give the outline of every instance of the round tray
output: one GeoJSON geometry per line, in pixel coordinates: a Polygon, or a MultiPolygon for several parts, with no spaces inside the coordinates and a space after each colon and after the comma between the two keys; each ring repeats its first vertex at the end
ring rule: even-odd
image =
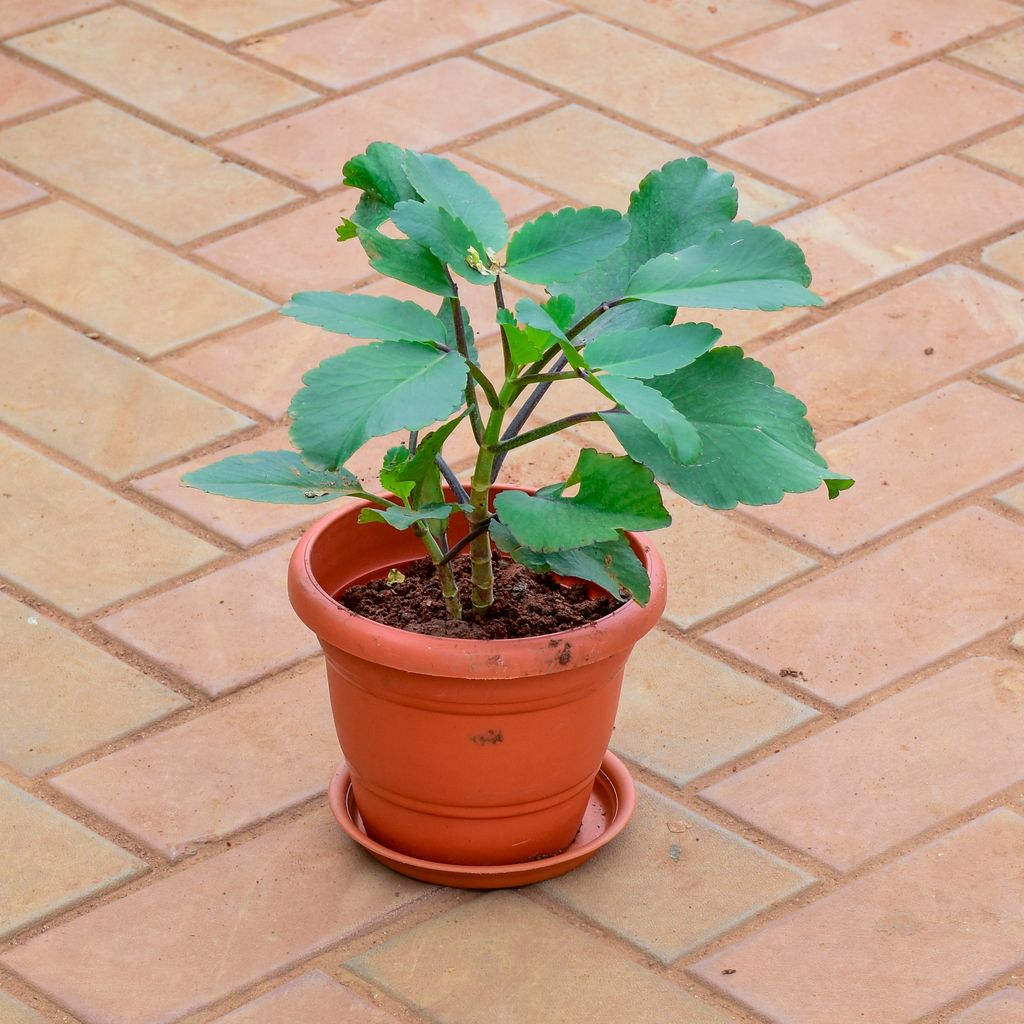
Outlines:
{"type": "Polygon", "coordinates": [[[529,885],[564,874],[586,861],[621,832],[631,817],[635,806],[635,789],[627,769],[620,759],[608,750],[603,760],[579,831],[572,844],[560,854],[540,860],[502,865],[457,865],[422,860],[391,850],[367,836],[352,792],[350,774],[343,763],[335,773],[328,789],[329,802],[335,817],[342,829],[377,860],[399,873],[428,883],[471,889],[497,889],[529,885]]]}

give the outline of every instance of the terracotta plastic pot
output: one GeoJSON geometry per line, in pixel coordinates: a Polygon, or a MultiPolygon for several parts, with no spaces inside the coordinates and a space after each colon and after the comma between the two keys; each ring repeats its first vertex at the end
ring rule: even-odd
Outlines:
{"type": "MultiPolygon", "coordinates": [[[[315,523],[299,541],[289,567],[289,596],[297,614],[317,635],[324,650],[335,726],[351,775],[353,793],[367,833],[375,842],[409,856],[442,863],[480,865],[519,863],[560,853],[574,841],[612,732],[625,663],[634,644],[658,622],[666,601],[665,567],[654,550],[637,536],[630,536],[652,579],[652,598],[645,608],[631,601],[604,618],[582,627],[535,638],[491,641],[430,637],[375,623],[340,606],[333,598],[352,584],[422,556],[422,547],[411,531],[398,532],[382,524],[357,524],[364,503],[351,503],[315,523]]],[[[452,540],[465,533],[466,524],[452,518],[452,540]]]]}

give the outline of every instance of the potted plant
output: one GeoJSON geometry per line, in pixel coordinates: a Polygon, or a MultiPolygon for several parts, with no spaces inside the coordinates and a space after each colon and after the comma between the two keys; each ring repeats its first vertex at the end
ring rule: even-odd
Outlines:
{"type": "Polygon", "coordinates": [[[831,499],[854,481],[826,468],[799,400],[774,386],[771,372],[733,346],[716,346],[721,331],[677,316],[679,307],[763,310],[820,305],[802,251],[773,228],[738,221],[734,180],[697,158],[675,160],[644,178],[625,213],[595,207],[543,213],[511,234],[495,197],[449,160],[378,142],[345,164],[344,182],[363,193],[353,213],[337,230],[340,240],[358,239],[376,272],[422,290],[439,308],[367,294],[299,293],[281,310],[286,316],[369,342],[331,357],[307,373],[290,407],[291,439],[297,450],[235,455],[184,476],[184,483],[212,493],[259,501],[314,504],[346,496],[357,500],[312,525],[296,547],[289,571],[290,601],[324,646],[336,729],[348,764],[332,794],[338,819],[376,855],[409,874],[467,885],[519,884],[568,869],[620,828],[632,804],[629,777],[607,752],[624,666],[633,644],[655,625],[665,605],[664,566],[641,534],[669,525],[658,482],[693,502],[719,509],[765,504],[824,485],[831,499]],[[583,447],[570,477],[532,490],[502,487],[499,470],[508,452],[582,422],[604,432],[609,452],[583,447]],[[482,369],[461,294],[466,287],[492,289],[503,371],[492,381],[482,369]],[[570,416],[531,427],[530,420],[547,391],[569,380],[586,381],[594,400],[570,416]],[[408,430],[408,442],[386,452],[377,483],[358,481],[344,464],[368,439],[408,430]],[[474,436],[476,457],[469,481],[460,482],[445,459],[445,444],[464,421],[474,436]],[[545,301],[504,302],[504,278],[546,288],[545,301]],[[577,834],[596,793],[597,812],[615,820],[592,826],[582,846],[577,834]]]}

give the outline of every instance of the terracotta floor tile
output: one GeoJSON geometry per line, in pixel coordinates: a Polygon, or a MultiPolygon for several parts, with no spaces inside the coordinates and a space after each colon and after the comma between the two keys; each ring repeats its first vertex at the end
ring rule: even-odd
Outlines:
{"type": "Polygon", "coordinates": [[[999,242],[989,246],[983,251],[982,262],[986,265],[1024,283],[1024,232],[1019,232],[999,242]]]}
{"type": "Polygon", "coordinates": [[[104,618],[99,623],[104,630],[214,697],[235,689],[263,675],[283,669],[319,651],[316,639],[291,611],[286,592],[286,567],[293,545],[289,542],[185,585],[140,602],[104,618]]]}
{"type": "Polygon", "coordinates": [[[0,381],[0,419],[112,480],[122,478],[251,425],[253,421],[27,307],[0,319],[0,361],[6,370],[0,381]],[[44,376],[38,372],[41,362],[49,370],[44,376]]]}
{"type": "Polygon", "coordinates": [[[226,42],[230,42],[247,37],[255,33],[278,28],[307,17],[338,10],[337,4],[329,0],[220,0],[212,4],[205,0],[139,0],[144,6],[192,28],[226,42]]]}
{"type": "Polygon", "coordinates": [[[318,94],[134,11],[117,6],[9,41],[7,45],[96,89],[186,131],[204,136],[236,127],[316,98],[318,94]],[[149,55],[146,61],[136,59],[141,52],[149,55]]]}
{"type": "Polygon", "coordinates": [[[331,714],[322,662],[294,677],[242,695],[240,699],[54,778],[53,785],[76,802],[117,824],[171,861],[177,861],[193,847],[218,840],[323,793],[341,757],[331,714]]]}
{"type": "Polygon", "coordinates": [[[97,100],[73,106],[0,132],[0,156],[35,176],[177,245],[286,204],[299,196],[295,192],[97,100]]]}
{"type": "Polygon", "coordinates": [[[543,888],[574,911],[608,929],[667,965],[776,903],[805,889],[814,878],[645,786],[637,784],[637,812],[624,834],[587,864],[568,875],[546,882],[543,888]]]}
{"type": "Polygon", "coordinates": [[[0,854],[5,867],[5,885],[0,891],[0,937],[7,937],[20,929],[108,890],[145,872],[146,864],[117,846],[11,784],[0,779],[0,854]]]}
{"type": "Polygon", "coordinates": [[[0,490],[5,512],[0,518],[0,574],[74,616],[88,615],[111,603],[198,568],[222,555],[219,549],[5,437],[0,437],[0,490]]]}
{"type": "Polygon", "coordinates": [[[968,507],[711,631],[707,640],[774,673],[790,667],[802,673],[795,684],[841,707],[903,676],[926,666],[1024,614],[1024,530],[987,511],[968,507]]]}
{"type": "Polygon", "coordinates": [[[947,156],[937,156],[777,223],[776,228],[803,248],[814,275],[813,288],[827,299],[837,299],[856,290],[916,266],[950,249],[970,243],[1019,221],[1024,204],[1024,188],[970,164],[947,156]],[[933,216],[936,208],[946,211],[942,218],[933,216]]]}
{"type": "Polygon", "coordinates": [[[341,834],[327,807],[278,828],[42,934],[0,957],[5,965],[89,1024],[151,1024],[176,1019],[300,962],[430,890],[379,867],[341,834]]]}
{"type": "Polygon", "coordinates": [[[318,970],[306,973],[278,987],[222,1017],[217,1018],[212,1024],[279,1024],[283,1021],[305,1024],[390,1024],[394,1019],[346,989],[318,970]]]}
{"type": "Polygon", "coordinates": [[[988,658],[972,658],[703,790],[702,796],[740,818],[843,871],[967,809],[1024,778],[1024,769],[1017,754],[1024,743],[1024,669],[1012,663],[988,658]]]}
{"type": "Polygon", "coordinates": [[[797,394],[808,406],[810,419],[820,438],[882,413],[991,358],[1024,342],[1024,297],[1018,291],[963,266],[947,265],[759,350],[754,355],[774,371],[779,386],[797,394]]]}
{"type": "Polygon", "coordinates": [[[820,450],[831,465],[842,469],[857,481],[855,490],[845,497],[849,507],[828,506],[816,492],[790,496],[780,505],[747,510],[750,515],[792,536],[798,537],[836,556],[872,540],[1024,466],[1024,405],[962,380],[831,438],[820,450]]]}
{"type": "Polygon", "coordinates": [[[1021,55],[1024,50],[1024,27],[1018,27],[1008,32],[994,36],[956,51],[952,55],[968,63],[1017,82],[1024,84],[1024,71],[1021,64],[1021,55]]]}
{"type": "Polygon", "coordinates": [[[996,500],[1002,504],[1019,512],[1024,513],[1024,484],[1020,484],[996,496],[996,500]]]}
{"type": "Polygon", "coordinates": [[[6,655],[0,670],[0,759],[28,776],[38,775],[79,754],[126,735],[189,705],[187,700],[19,602],[0,593],[0,644],[6,655]]]}
{"type": "Polygon", "coordinates": [[[639,642],[628,662],[612,744],[615,750],[679,786],[727,762],[745,754],[817,716],[816,712],[795,700],[692,649],[658,629],[639,642]]]}
{"type": "Polygon", "coordinates": [[[233,138],[222,147],[320,191],[341,182],[343,162],[365,149],[370,142],[381,139],[415,149],[433,149],[498,123],[533,111],[553,101],[555,96],[464,58],[453,58],[421,69],[233,138]],[[444,96],[444,103],[422,107],[422,96],[444,96]]]}
{"type": "Polygon", "coordinates": [[[1024,921],[1018,911],[1024,896],[1024,877],[1015,869],[1024,853],[1024,819],[1002,808],[862,878],[705,959],[691,969],[698,977],[780,1024],[861,1024],[866,1020],[905,1024],[965,994],[1016,963],[1024,940],[1024,921]]]}
{"type": "Polygon", "coordinates": [[[482,49],[483,56],[692,143],[700,143],[755,123],[794,105],[796,101],[788,95],[590,17],[576,15],[482,49]],[[608,76],[607,53],[615,53],[616,76],[608,76]]]}
{"type": "Polygon", "coordinates": [[[1022,1024],[1024,1020],[1024,990],[1017,988],[1008,988],[982,1000],[967,1010],[951,1019],[951,1024],[1022,1024]]]}
{"type": "Polygon", "coordinates": [[[924,56],[992,26],[1005,22],[1020,13],[1014,5],[996,0],[976,0],[968,5],[956,0],[856,0],[725,47],[719,55],[742,66],[810,92],[825,92],[924,56]]]}
{"type": "Polygon", "coordinates": [[[348,88],[477,43],[491,36],[522,28],[557,13],[560,8],[547,0],[514,0],[501,4],[483,4],[475,0],[450,0],[441,7],[410,0],[383,0],[373,5],[347,12],[333,18],[248,44],[243,50],[331,89],[348,88]]]}
{"type": "Polygon", "coordinates": [[[47,193],[42,190],[5,170],[0,169],[0,212],[5,212],[45,197],[47,193]]]}
{"type": "Polygon", "coordinates": [[[1024,178],[1024,126],[1020,126],[1007,132],[992,137],[965,150],[964,154],[1021,178],[1024,178]]]}
{"type": "MultiPolygon", "coordinates": [[[[74,90],[29,66],[4,55],[0,55],[0,122],[44,109],[54,104],[68,100],[78,95],[74,90]]],[[[0,26],[2,26],[5,10],[4,1],[0,0],[0,26]]]]}
{"type": "Polygon", "coordinates": [[[688,1024],[731,1024],[732,1018],[634,963],[580,929],[574,928],[540,907],[513,893],[492,893],[418,925],[348,962],[348,966],[377,986],[395,995],[437,1024],[491,1024],[508,1017],[508,1008],[514,1006],[518,1021],[586,1021],[590,1024],[621,1024],[625,1021],[684,1021],[688,1024]]]}
{"type": "Polygon", "coordinates": [[[718,153],[821,197],[831,195],[885,174],[969,136],[995,126],[1024,112],[1024,95],[986,79],[938,62],[931,61],[723,144],[718,153]],[[928,116],[936,109],[943,110],[943,118],[928,116]],[[860,129],[865,123],[872,126],[867,137],[860,129]]]}
{"type": "Polygon", "coordinates": [[[0,220],[0,245],[7,257],[0,266],[0,281],[69,316],[82,322],[145,356],[153,356],[249,319],[271,308],[270,302],[67,203],[55,202],[0,220]]]}
{"type": "Polygon", "coordinates": [[[30,5],[23,0],[0,0],[0,35],[11,35],[29,30],[39,25],[69,17],[100,5],[104,0],[34,0],[30,5]]]}
{"type": "Polygon", "coordinates": [[[44,1024],[43,1018],[33,1010],[0,991],[0,1020],[5,1024],[44,1024]]]}

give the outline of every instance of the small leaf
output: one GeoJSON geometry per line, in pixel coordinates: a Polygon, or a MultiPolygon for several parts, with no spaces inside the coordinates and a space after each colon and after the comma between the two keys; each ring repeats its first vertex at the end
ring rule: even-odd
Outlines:
{"type": "Polygon", "coordinates": [[[542,305],[552,320],[564,331],[572,325],[575,309],[575,302],[570,295],[555,295],[542,305]]]}
{"type": "Polygon", "coordinates": [[[667,526],[671,520],[662,503],[660,493],[650,472],[629,458],[601,454],[592,449],[582,449],[575,470],[566,483],[542,489],[532,496],[519,491],[504,491],[495,498],[495,508],[501,520],[520,544],[541,552],[561,551],[617,539],[619,530],[649,530],[667,526]],[[562,497],[564,489],[579,482],[578,494],[570,499],[562,497]]]}
{"type": "Polygon", "coordinates": [[[587,345],[585,351],[588,364],[595,369],[602,369],[619,376],[646,379],[669,373],[692,362],[711,348],[721,335],[721,331],[706,323],[687,323],[677,325],[602,334],[587,345]]]}
{"type": "Polygon", "coordinates": [[[343,184],[354,187],[381,201],[389,208],[403,200],[415,198],[416,193],[408,179],[405,164],[405,157],[408,151],[390,143],[374,142],[369,145],[364,153],[350,159],[343,165],[343,184]]]}
{"type": "Polygon", "coordinates": [[[617,211],[592,207],[581,210],[566,208],[554,213],[546,213],[522,226],[510,240],[507,251],[505,271],[511,277],[540,284],[569,280],[592,268],[626,240],[630,226],[617,211]]]}
{"type": "Polygon", "coordinates": [[[359,523],[376,522],[385,523],[399,530],[405,530],[420,523],[435,520],[446,522],[452,512],[459,508],[459,505],[445,503],[424,506],[420,508],[407,508],[400,506],[391,506],[382,509],[366,508],[360,512],[358,519],[359,523]]]}
{"type": "Polygon", "coordinates": [[[383,488],[402,500],[409,497],[415,486],[415,482],[404,478],[402,474],[403,469],[410,459],[410,454],[406,446],[396,446],[391,448],[386,452],[378,478],[383,488]]]}
{"type": "Polygon", "coordinates": [[[547,309],[529,298],[523,298],[516,303],[516,317],[520,323],[542,330],[558,338],[565,338],[565,333],[561,326],[556,322],[547,309]]]}
{"type": "Polygon", "coordinates": [[[428,249],[409,239],[393,239],[375,230],[357,227],[358,236],[373,269],[384,275],[434,294],[451,297],[454,293],[443,264],[428,249]]]}
{"type": "Polygon", "coordinates": [[[484,248],[483,244],[466,225],[443,208],[424,203],[409,201],[398,204],[392,212],[392,220],[409,238],[425,247],[454,272],[476,284],[490,283],[496,279],[494,275],[474,268],[469,261],[472,253],[480,253],[484,248]]]}
{"type": "Polygon", "coordinates": [[[384,581],[386,586],[393,587],[406,581],[406,575],[396,568],[389,569],[389,571],[384,581]]]}
{"type": "Polygon", "coordinates": [[[404,497],[413,496],[415,505],[421,504],[419,491],[430,481],[438,478],[439,472],[435,460],[447,439],[459,425],[465,414],[464,413],[421,439],[414,454],[410,455],[407,448],[400,449],[406,454],[400,466],[396,466],[393,479],[413,486],[405,494],[401,494],[382,479],[382,483],[397,495],[404,497]]]}
{"type": "Polygon", "coordinates": [[[444,324],[435,316],[415,303],[382,296],[363,294],[343,294],[331,292],[299,292],[280,311],[303,323],[319,326],[327,330],[363,339],[417,341],[446,344],[448,339],[444,324]]]}
{"type": "Polygon", "coordinates": [[[303,462],[298,453],[290,451],[272,451],[233,455],[184,475],[181,480],[185,485],[213,494],[267,503],[308,505],[321,503],[343,496],[361,495],[363,490],[357,478],[345,468],[330,473],[312,469],[303,462]]]}
{"type": "Polygon", "coordinates": [[[616,402],[630,413],[657,437],[675,461],[685,464],[694,462],[701,453],[701,439],[695,427],[660,392],[635,379],[605,375],[598,380],[616,402]]]}
{"type": "Polygon", "coordinates": [[[544,329],[528,325],[520,326],[510,310],[502,309],[497,311],[496,320],[501,326],[508,343],[510,355],[514,364],[519,367],[528,365],[539,359],[544,352],[560,340],[544,329]]]}

